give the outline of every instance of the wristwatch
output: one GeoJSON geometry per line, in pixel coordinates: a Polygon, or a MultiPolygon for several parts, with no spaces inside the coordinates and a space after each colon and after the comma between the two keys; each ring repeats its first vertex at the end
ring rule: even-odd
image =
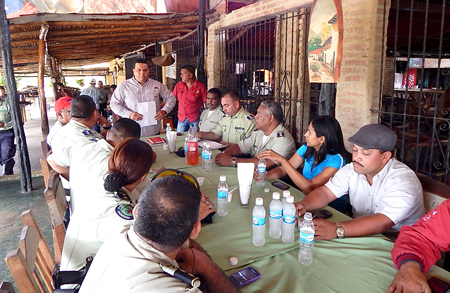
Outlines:
{"type": "Polygon", "coordinates": [[[235,167],[236,167],[236,157],[232,157],[231,162],[232,162],[232,166],[235,167]]]}
{"type": "Polygon", "coordinates": [[[340,222],[336,223],[337,228],[336,229],[336,233],[338,238],[342,238],[344,237],[345,231],[343,227],[342,227],[340,222]]]}

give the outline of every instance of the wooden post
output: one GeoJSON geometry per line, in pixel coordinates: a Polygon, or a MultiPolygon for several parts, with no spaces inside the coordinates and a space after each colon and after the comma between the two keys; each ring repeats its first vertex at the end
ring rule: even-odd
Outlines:
{"type": "Polygon", "coordinates": [[[46,47],[46,37],[49,27],[47,23],[41,24],[41,29],[39,37],[38,56],[38,89],[40,105],[41,113],[41,120],[42,140],[45,141],[49,132],[49,127],[47,113],[47,105],[44,90],[44,77],[45,69],[46,47]]]}
{"type": "Polygon", "coordinates": [[[50,73],[52,80],[52,86],[55,99],[55,102],[58,98],[57,83],[61,82],[61,79],[57,65],[56,59],[52,57],[50,57],[50,64],[49,62],[50,68],[50,73]]]}
{"type": "Polygon", "coordinates": [[[13,68],[9,23],[6,18],[5,5],[5,0],[0,0],[0,31],[1,53],[3,72],[5,77],[8,101],[10,105],[10,112],[13,122],[13,126],[19,149],[18,157],[20,173],[20,179],[22,192],[32,191],[31,170],[27,145],[20,110],[13,68]]]}
{"type": "Polygon", "coordinates": [[[335,84],[331,83],[322,83],[320,92],[318,108],[318,114],[319,116],[328,115],[333,115],[334,106],[335,92],[335,84]]]}
{"type": "Polygon", "coordinates": [[[197,77],[198,81],[199,81],[205,85],[207,84],[206,82],[204,65],[205,61],[205,31],[206,27],[205,12],[205,0],[199,0],[199,18],[198,35],[198,39],[199,47],[197,59],[197,77]]]}

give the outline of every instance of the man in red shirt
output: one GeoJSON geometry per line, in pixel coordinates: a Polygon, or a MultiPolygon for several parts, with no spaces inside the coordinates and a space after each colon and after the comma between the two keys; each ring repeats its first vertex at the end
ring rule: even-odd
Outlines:
{"type": "Polygon", "coordinates": [[[181,73],[181,81],[177,83],[173,91],[173,93],[178,100],[178,117],[177,132],[185,132],[191,127],[198,129],[199,118],[200,116],[200,111],[202,104],[206,102],[207,91],[204,85],[195,78],[195,71],[194,67],[190,65],[182,66],[181,73]]]}

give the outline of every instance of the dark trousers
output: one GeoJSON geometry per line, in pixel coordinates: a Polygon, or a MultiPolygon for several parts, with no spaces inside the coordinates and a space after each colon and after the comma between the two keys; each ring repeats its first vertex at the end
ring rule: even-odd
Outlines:
{"type": "Polygon", "coordinates": [[[9,175],[13,174],[14,159],[13,159],[15,155],[16,149],[14,142],[14,138],[15,138],[13,130],[12,129],[7,131],[3,132],[0,133],[0,145],[1,165],[3,166],[2,171],[2,175],[9,175]]]}

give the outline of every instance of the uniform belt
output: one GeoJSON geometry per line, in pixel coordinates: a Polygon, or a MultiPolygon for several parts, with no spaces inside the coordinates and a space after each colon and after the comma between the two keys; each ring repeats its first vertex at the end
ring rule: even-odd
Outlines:
{"type": "Polygon", "coordinates": [[[8,132],[12,132],[13,131],[12,127],[11,129],[5,130],[0,130],[0,134],[3,134],[8,132]]]}

